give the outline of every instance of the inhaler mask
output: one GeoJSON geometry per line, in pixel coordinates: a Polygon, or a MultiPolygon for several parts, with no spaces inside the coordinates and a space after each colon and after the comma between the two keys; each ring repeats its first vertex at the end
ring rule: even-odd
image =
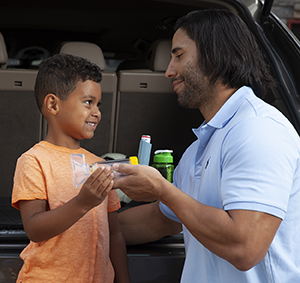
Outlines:
{"type": "MultiPolygon", "coordinates": [[[[106,165],[112,166],[114,163],[125,163],[129,164],[136,165],[138,164],[138,160],[136,156],[133,156],[126,159],[119,159],[115,160],[98,162],[94,163],[90,166],[89,165],[85,163],[85,158],[84,154],[71,154],[70,157],[72,173],[72,176],[74,188],[77,188],[85,182],[88,178],[101,164],[106,165]]],[[[124,175],[115,171],[114,170],[115,177],[113,178],[118,178],[124,175]]]]}

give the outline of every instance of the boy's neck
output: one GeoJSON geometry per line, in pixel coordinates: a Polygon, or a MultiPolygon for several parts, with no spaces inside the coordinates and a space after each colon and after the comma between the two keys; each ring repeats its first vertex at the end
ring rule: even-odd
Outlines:
{"type": "Polygon", "coordinates": [[[80,142],[81,141],[70,138],[69,140],[63,140],[59,138],[50,137],[52,136],[48,134],[44,140],[56,146],[64,147],[70,149],[79,149],[80,147],[80,142]]]}

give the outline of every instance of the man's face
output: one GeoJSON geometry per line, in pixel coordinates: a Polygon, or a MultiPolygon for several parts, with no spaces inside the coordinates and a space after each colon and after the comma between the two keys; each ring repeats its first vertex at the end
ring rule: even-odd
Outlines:
{"type": "Polygon", "coordinates": [[[174,90],[178,96],[178,101],[181,106],[189,108],[200,108],[207,100],[212,98],[212,88],[207,78],[203,74],[199,66],[196,43],[189,37],[183,29],[178,29],[173,37],[172,46],[172,57],[165,76],[172,79],[174,90]]]}

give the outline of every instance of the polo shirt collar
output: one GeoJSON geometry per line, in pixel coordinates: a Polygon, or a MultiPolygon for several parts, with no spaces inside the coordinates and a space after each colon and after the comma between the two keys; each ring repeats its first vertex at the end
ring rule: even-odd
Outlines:
{"type": "Polygon", "coordinates": [[[223,128],[230,120],[233,117],[240,107],[243,104],[247,97],[254,95],[254,94],[251,88],[246,86],[242,86],[244,87],[239,88],[224,104],[215,115],[207,124],[215,128],[223,128]]]}
{"type": "Polygon", "coordinates": [[[224,104],[210,121],[207,124],[205,120],[198,129],[193,129],[194,132],[197,137],[200,138],[202,130],[200,129],[211,128],[209,131],[211,136],[215,129],[222,128],[228,123],[238,110],[245,100],[249,97],[254,95],[254,94],[251,88],[246,86],[242,86],[244,87],[239,88],[224,104]]]}

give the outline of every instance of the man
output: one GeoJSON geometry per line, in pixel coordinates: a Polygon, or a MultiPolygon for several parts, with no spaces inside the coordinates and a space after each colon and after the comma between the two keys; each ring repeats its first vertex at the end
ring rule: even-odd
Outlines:
{"type": "Polygon", "coordinates": [[[157,202],[127,210],[119,215],[125,238],[128,244],[136,244],[155,240],[167,235],[177,234],[183,228],[186,251],[186,259],[181,281],[185,283],[196,282],[249,282],[253,283],[280,282],[300,282],[300,226],[299,222],[300,210],[300,179],[299,160],[300,144],[298,135],[292,126],[280,112],[257,97],[267,94],[273,84],[263,57],[251,33],[243,22],[231,12],[218,10],[195,11],[182,18],[176,24],[172,45],[172,57],[166,73],[167,77],[172,78],[174,89],[182,106],[190,108],[198,108],[205,119],[204,123],[194,131],[198,138],[184,153],[174,173],[174,184],[169,183],[153,168],[145,166],[115,165],[113,169],[128,175],[115,181],[114,186],[120,188],[131,198],[138,201],[149,201],[157,199],[157,202]]]}

